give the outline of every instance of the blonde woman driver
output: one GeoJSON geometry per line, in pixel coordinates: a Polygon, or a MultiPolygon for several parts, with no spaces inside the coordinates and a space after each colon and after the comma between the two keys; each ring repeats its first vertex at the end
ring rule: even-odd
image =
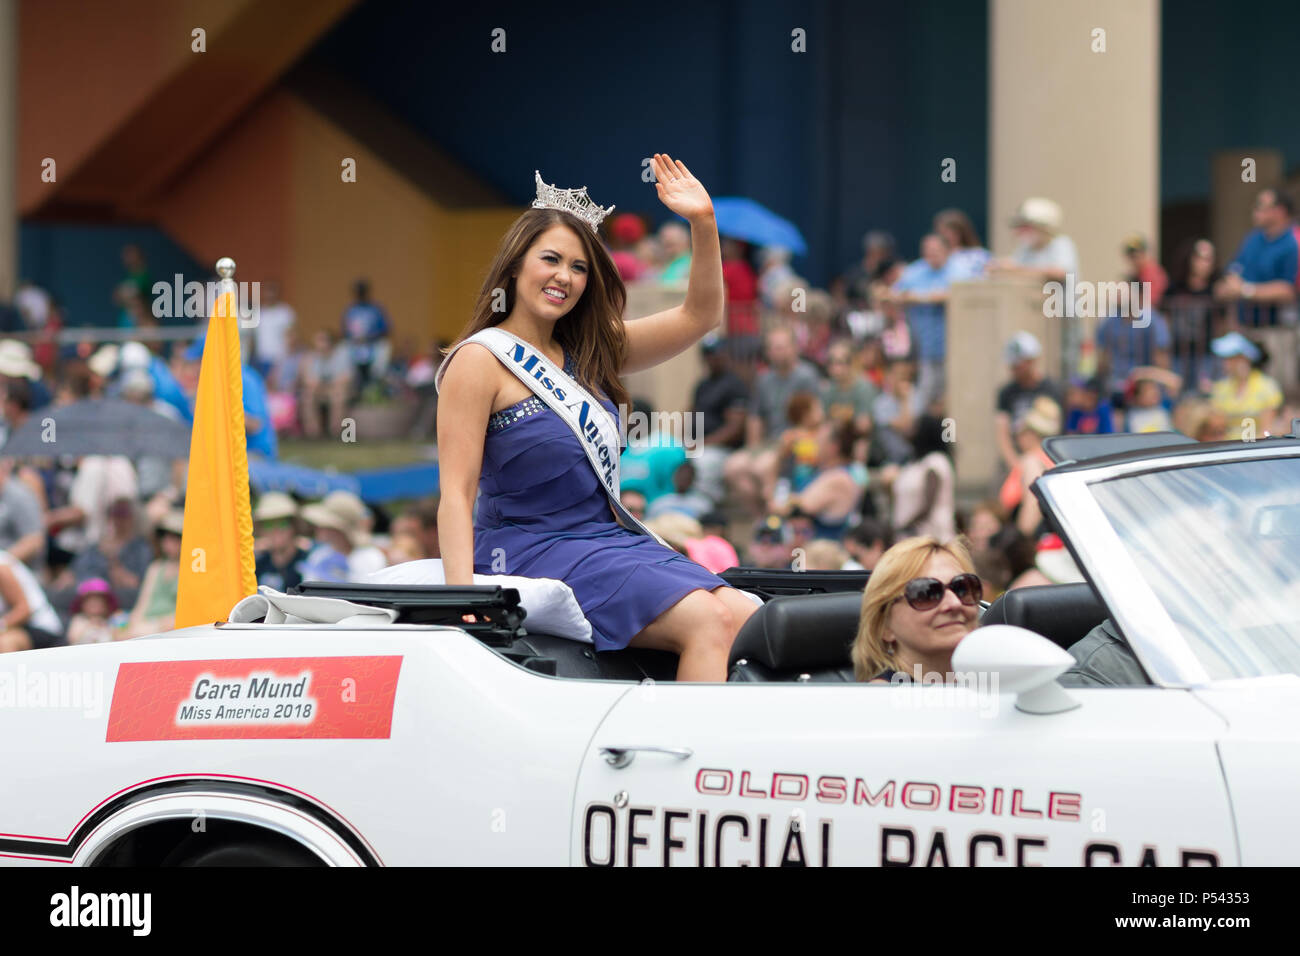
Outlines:
{"type": "Polygon", "coordinates": [[[933,537],[912,537],[898,542],[885,552],[871,573],[864,595],[859,630],[851,652],[858,681],[890,683],[898,673],[899,680],[918,681],[918,677],[938,673],[944,683],[953,682],[952,653],[960,642],[977,624],[982,587],[965,545],[958,539],[944,545],[933,537]]]}

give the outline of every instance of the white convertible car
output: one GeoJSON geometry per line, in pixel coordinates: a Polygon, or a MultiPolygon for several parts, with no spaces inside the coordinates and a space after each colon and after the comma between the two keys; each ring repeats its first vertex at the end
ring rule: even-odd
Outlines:
{"type": "Polygon", "coordinates": [[[1055,440],[1056,466],[1035,486],[1046,513],[1079,563],[1088,583],[1023,589],[996,601],[957,652],[958,686],[854,684],[848,658],[864,578],[850,573],[732,572],[732,580],[767,599],[739,636],[727,684],[674,684],[674,659],[659,652],[594,653],[589,645],[524,632],[512,590],[305,585],[300,596],[318,623],[268,623],[284,616],[186,629],[130,642],[28,652],[0,658],[0,859],[23,865],[409,864],[746,865],[1268,865],[1300,862],[1300,439],[1200,445],[1169,435],[1055,440]],[[1054,680],[1073,662],[1064,650],[1109,616],[1149,678],[1141,686],[1064,688],[1054,680]],[[468,610],[492,623],[459,625],[468,610]]]}

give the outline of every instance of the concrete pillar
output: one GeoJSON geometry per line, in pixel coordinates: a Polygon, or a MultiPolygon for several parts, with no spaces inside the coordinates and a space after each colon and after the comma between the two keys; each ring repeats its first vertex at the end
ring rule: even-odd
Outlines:
{"type": "Polygon", "coordinates": [[[1009,221],[1022,198],[1039,195],[1054,199],[1063,208],[1064,230],[1078,246],[1082,279],[1112,281],[1123,267],[1119,245],[1126,234],[1136,231],[1147,234],[1158,257],[1159,210],[1158,149],[1159,120],[1160,0],[990,0],[990,235],[995,252],[1006,255],[1015,247],[1009,221]],[[1104,52],[1094,52],[1104,39],[1104,52]]]}
{"type": "Polygon", "coordinates": [[[16,183],[17,171],[15,167],[17,126],[17,64],[18,42],[17,0],[0,0],[0,302],[12,298],[17,279],[18,257],[18,232],[16,196],[16,183]]]}

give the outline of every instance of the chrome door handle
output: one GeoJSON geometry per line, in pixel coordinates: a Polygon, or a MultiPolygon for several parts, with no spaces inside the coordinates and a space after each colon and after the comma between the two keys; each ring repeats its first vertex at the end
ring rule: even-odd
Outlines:
{"type": "Polygon", "coordinates": [[[599,748],[607,763],[615,769],[621,769],[630,765],[636,753],[640,751],[665,754],[681,760],[685,760],[693,755],[693,751],[688,748],[681,748],[657,746],[629,746],[627,747],[603,747],[599,748]]]}

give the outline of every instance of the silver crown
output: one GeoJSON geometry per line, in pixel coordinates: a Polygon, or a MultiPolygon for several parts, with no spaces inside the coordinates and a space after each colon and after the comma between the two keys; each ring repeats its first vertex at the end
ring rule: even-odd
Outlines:
{"type": "Polygon", "coordinates": [[[588,197],[585,186],[577,189],[561,189],[543,182],[539,171],[535,170],[537,198],[532,203],[532,208],[551,208],[566,211],[582,219],[590,225],[593,230],[597,229],[604,218],[614,211],[616,207],[612,205],[606,209],[595,203],[588,197]]]}

